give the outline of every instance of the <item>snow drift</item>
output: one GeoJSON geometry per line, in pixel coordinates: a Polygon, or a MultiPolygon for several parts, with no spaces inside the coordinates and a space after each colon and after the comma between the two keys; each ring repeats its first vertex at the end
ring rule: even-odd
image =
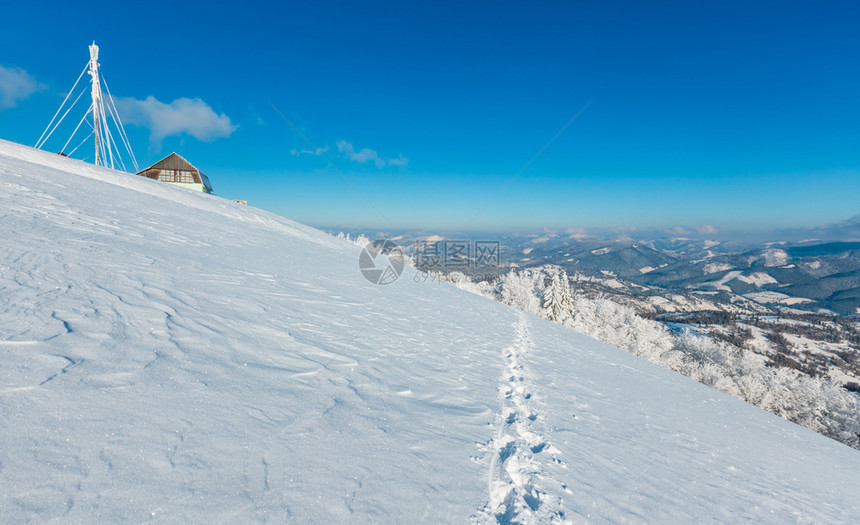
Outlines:
{"type": "Polygon", "coordinates": [[[658,522],[673,521],[860,522],[860,455],[854,450],[617,349],[503,305],[436,282],[413,282],[409,270],[394,284],[376,287],[359,274],[357,247],[292,221],[217,198],[0,141],[0,357],[0,521],[307,522],[658,522]]]}

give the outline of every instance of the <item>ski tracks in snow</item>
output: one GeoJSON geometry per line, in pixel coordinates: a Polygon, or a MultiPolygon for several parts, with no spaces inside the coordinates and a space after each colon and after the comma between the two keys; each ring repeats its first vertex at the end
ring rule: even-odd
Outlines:
{"type": "Polygon", "coordinates": [[[516,334],[512,345],[503,350],[505,367],[499,379],[499,396],[501,403],[501,412],[497,417],[495,438],[487,446],[490,457],[488,480],[489,503],[482,511],[477,521],[503,524],[566,523],[562,499],[554,494],[559,486],[568,493],[567,487],[553,476],[552,471],[567,467],[559,452],[545,437],[545,427],[534,392],[535,381],[526,362],[534,347],[529,328],[529,316],[519,313],[515,328],[516,334]]]}

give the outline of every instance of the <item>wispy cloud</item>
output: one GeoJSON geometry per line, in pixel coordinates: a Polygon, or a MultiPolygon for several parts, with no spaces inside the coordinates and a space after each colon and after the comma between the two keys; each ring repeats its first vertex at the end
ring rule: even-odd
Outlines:
{"type": "Polygon", "coordinates": [[[345,154],[351,161],[361,164],[371,161],[379,168],[383,168],[385,165],[385,160],[379,157],[378,153],[372,149],[366,148],[356,151],[352,143],[342,140],[337,142],[338,151],[345,154]]]}
{"type": "Polygon", "coordinates": [[[693,232],[681,226],[675,226],[673,227],[664,229],[663,232],[664,233],[672,235],[687,235],[693,232]]]}
{"type": "Polygon", "coordinates": [[[258,126],[262,126],[266,125],[266,122],[259,113],[254,106],[249,104],[248,106],[252,121],[258,126]]]}
{"type": "Polygon", "coordinates": [[[18,68],[6,68],[0,64],[0,111],[14,107],[21,101],[25,99],[32,94],[46,87],[37,81],[28,73],[22,69],[18,68]]]}
{"type": "Polygon", "coordinates": [[[409,159],[400,154],[398,158],[394,159],[388,159],[387,162],[389,166],[403,167],[408,165],[409,159]]]}
{"type": "Polygon", "coordinates": [[[307,155],[318,156],[322,156],[330,150],[329,145],[324,147],[319,147],[312,150],[308,149],[294,149],[290,151],[291,155],[296,156],[307,155]]]}
{"type": "Polygon", "coordinates": [[[363,148],[360,150],[356,150],[352,143],[344,140],[338,140],[337,145],[338,151],[346,156],[350,160],[357,163],[362,164],[369,162],[373,162],[376,167],[381,169],[387,166],[393,166],[402,167],[408,165],[409,159],[400,154],[398,158],[385,158],[380,156],[376,151],[369,148],[363,148]]]}
{"type": "Polygon", "coordinates": [[[697,228],[686,227],[678,225],[662,230],[662,232],[666,234],[682,236],[687,235],[691,235],[697,233],[700,235],[713,235],[719,233],[719,230],[715,227],[711,225],[703,225],[697,228]]]}
{"type": "Polygon", "coordinates": [[[126,123],[148,128],[152,142],[159,145],[165,137],[187,134],[201,141],[210,142],[220,138],[228,138],[239,126],[234,125],[229,117],[223,113],[217,114],[210,106],[200,99],[179,98],[170,103],[161,102],[152,96],[142,100],[131,98],[116,98],[115,102],[122,118],[126,123]]]}
{"type": "Polygon", "coordinates": [[[577,227],[568,227],[565,231],[569,239],[584,239],[588,237],[588,232],[585,228],[577,227]]]}

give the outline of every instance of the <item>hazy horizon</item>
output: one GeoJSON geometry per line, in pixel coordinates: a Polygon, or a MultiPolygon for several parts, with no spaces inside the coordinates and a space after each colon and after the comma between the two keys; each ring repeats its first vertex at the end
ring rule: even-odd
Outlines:
{"type": "Polygon", "coordinates": [[[368,234],[383,234],[388,237],[400,235],[442,235],[457,234],[474,235],[489,234],[510,237],[528,237],[537,238],[546,237],[571,240],[619,238],[625,236],[641,239],[677,238],[682,237],[694,239],[732,240],[750,242],[798,242],[837,241],[860,242],[860,213],[837,223],[805,226],[807,227],[736,230],[727,230],[708,225],[698,227],[676,226],[669,228],[642,227],[622,228],[577,228],[555,229],[547,227],[537,228],[460,229],[454,228],[389,228],[333,225],[310,225],[319,229],[333,233],[368,234]]]}

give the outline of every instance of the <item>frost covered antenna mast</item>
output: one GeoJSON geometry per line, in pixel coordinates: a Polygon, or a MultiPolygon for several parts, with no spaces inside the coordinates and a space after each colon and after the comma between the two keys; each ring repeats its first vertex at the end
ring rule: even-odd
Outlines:
{"type": "Polygon", "coordinates": [[[98,69],[98,47],[93,40],[93,44],[89,46],[90,56],[89,71],[92,81],[92,91],[93,124],[95,148],[95,164],[99,165],[102,157],[101,152],[100,130],[101,124],[101,111],[97,108],[101,108],[101,96],[100,83],[98,69]]]}
{"type": "Polygon", "coordinates": [[[95,164],[114,169],[120,167],[126,171],[126,167],[110,125],[111,120],[116,131],[135,170],[139,172],[139,167],[103,74],[100,72],[98,60],[99,48],[94,42],[89,47],[90,59],[79,77],[50,122],[35,146],[41,149],[56,130],[87,89],[85,88],[78,94],[74,101],[57,121],[58,117],[88,69],[91,79],[91,95],[92,103],[77,125],[60,152],[65,155],[65,151],[87,118],[92,112],[92,124],[87,123],[93,131],[79,143],[68,155],[72,154],[92,136],[94,140],[95,164]],[[103,82],[107,96],[105,98],[102,87],[103,82]]]}

